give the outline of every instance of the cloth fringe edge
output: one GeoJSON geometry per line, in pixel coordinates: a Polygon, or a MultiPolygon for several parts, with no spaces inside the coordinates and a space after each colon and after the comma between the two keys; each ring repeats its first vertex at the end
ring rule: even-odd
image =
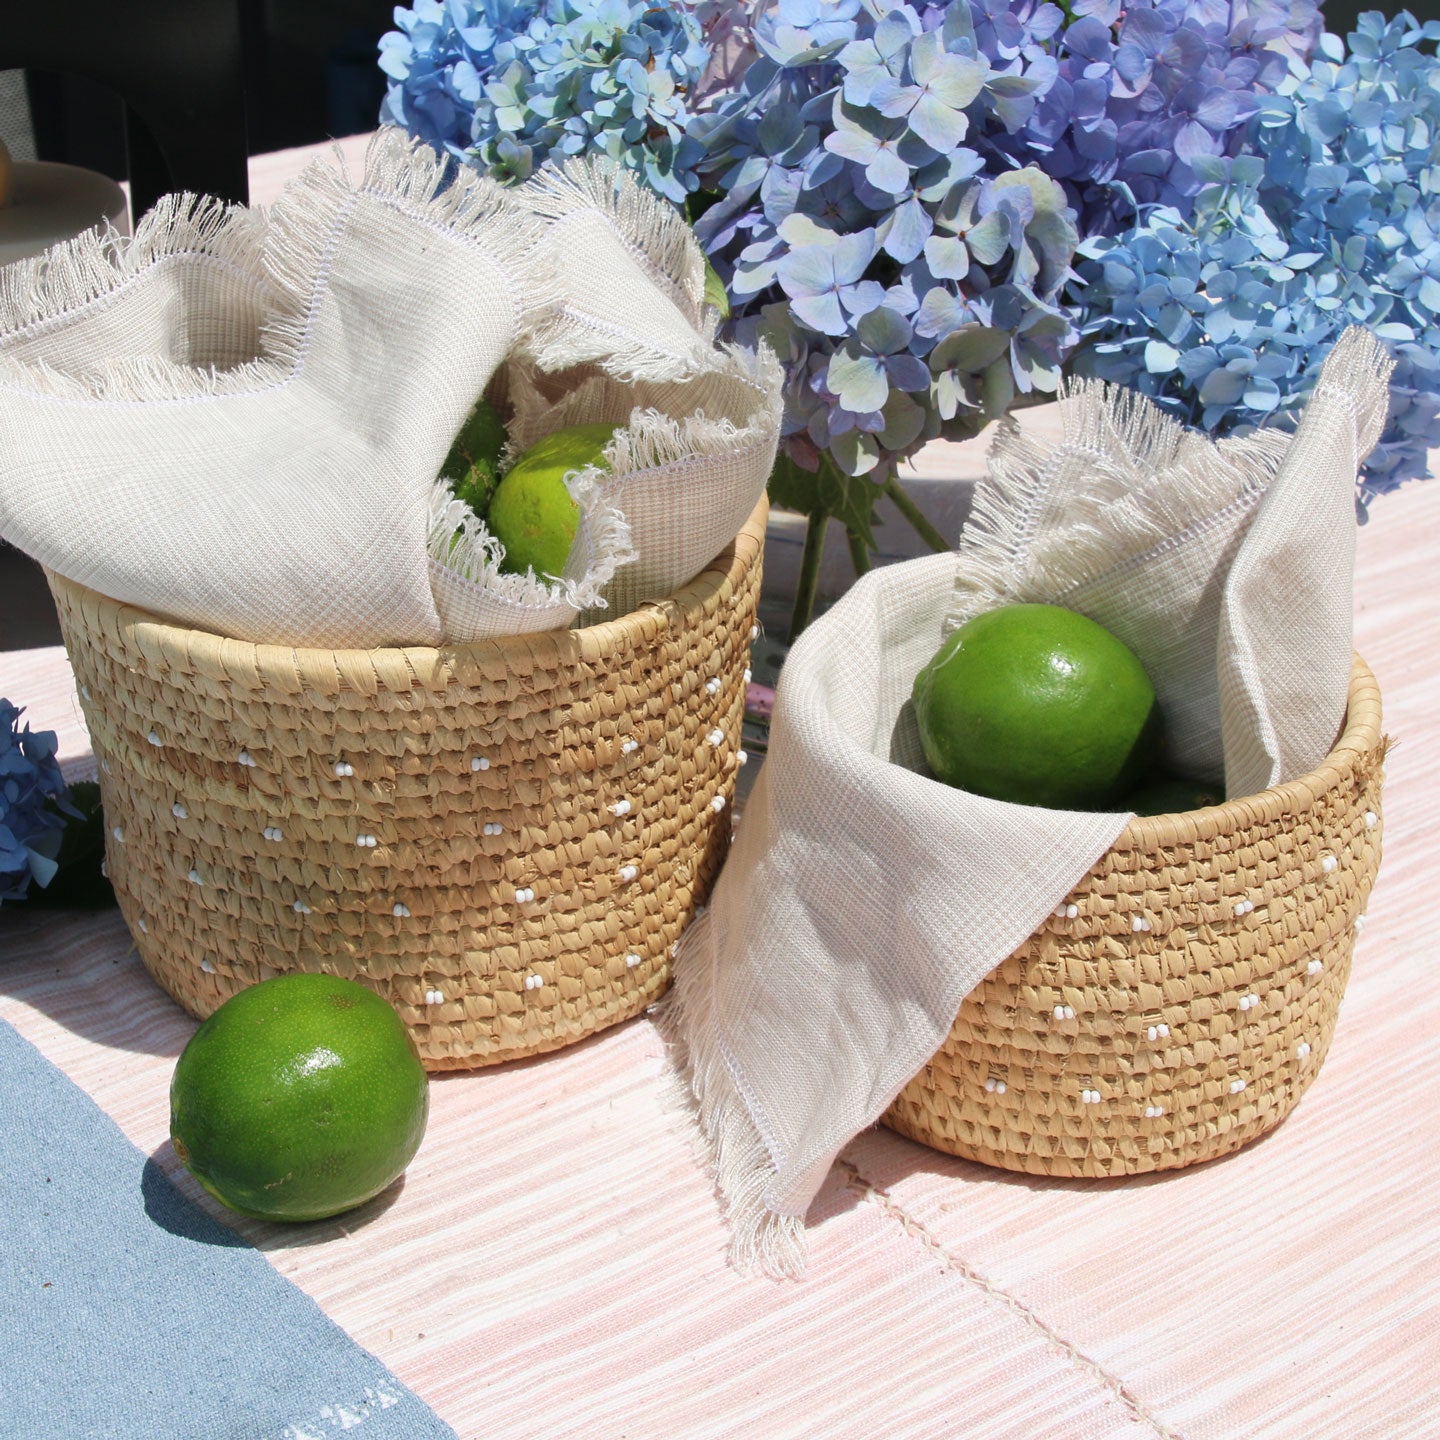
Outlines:
{"type": "Polygon", "coordinates": [[[539,369],[554,372],[589,364],[620,380],[665,383],[714,372],[718,365],[715,335],[719,315],[703,304],[704,262],[697,242],[682,216],[667,202],[642,188],[632,175],[604,157],[574,157],[561,165],[547,164],[513,193],[517,205],[527,208],[547,231],[529,260],[529,285],[535,300],[520,347],[539,369]],[[611,324],[602,323],[572,303],[564,281],[573,270],[555,244],[554,225],[586,211],[599,215],[649,280],[669,297],[695,335],[677,348],[662,348],[611,324]]]}
{"type": "Polygon", "coordinates": [[[1274,430],[1217,442],[1188,428],[1138,393],[1101,381],[1082,379],[1061,386],[1063,438],[1057,443],[1036,439],[1007,418],[991,447],[986,475],[976,486],[971,512],[958,544],[955,589],[945,623],[947,633],[982,610],[1007,601],[1053,601],[1139,560],[1148,549],[1180,539],[1230,504],[1256,504],[1279,469],[1292,437],[1274,430]],[[1046,538],[1036,537],[1036,520],[1061,464],[1078,453],[1092,465],[1095,477],[1088,488],[1068,497],[1066,522],[1046,538]]]}
{"type": "MultiPolygon", "coordinates": [[[[566,476],[567,487],[582,512],[572,557],[579,553],[583,569],[579,576],[565,576],[547,584],[531,571],[521,574],[501,572],[505,548],[470,507],[454,495],[449,479],[438,476],[431,489],[425,548],[429,561],[508,605],[526,609],[565,608],[575,612],[605,607],[604,590],[618,569],[634,560],[630,526],[622,512],[605,499],[605,486],[610,477],[596,466],[566,476]]],[[[484,637],[446,635],[447,640],[484,637]]]]}
{"type": "Polygon", "coordinates": [[[709,958],[709,915],[699,915],[687,933],[675,963],[671,992],[649,1012],[665,1044],[669,1063],[664,1100],[668,1108],[688,1118],[705,1164],[714,1181],[731,1234],[727,1255],[728,1263],[741,1274],[762,1274],[773,1279],[801,1279],[805,1273],[808,1251],[804,1217],[770,1210],[764,1197],[776,1178],[776,1168],[730,1074],[716,1040],[709,958]]]}
{"type": "Polygon", "coordinates": [[[187,257],[239,269],[261,281],[260,259],[267,227],[263,213],[210,197],[184,192],[164,196],[139,220],[132,236],[124,236],[112,226],[91,230],[34,256],[0,268],[0,338],[16,335],[31,328],[63,322],[68,315],[115,292],[158,263],[187,257]]]}
{"type": "Polygon", "coordinates": [[[700,327],[704,302],[704,259],[690,226],[670,203],[641,186],[632,173],[605,157],[572,158],[559,165],[545,165],[517,192],[536,214],[552,222],[586,210],[594,210],[607,220],[643,269],[668,292],[691,324],[700,327]]]}
{"type": "MultiPolygon", "coordinates": [[[[0,375],[31,393],[64,400],[112,402],[172,401],[246,393],[287,381],[303,360],[316,310],[323,299],[340,220],[351,206],[366,197],[391,205],[458,240],[483,241],[502,261],[517,254],[532,267],[543,244],[543,226],[491,178],[456,166],[396,127],[383,127],[369,143],[361,183],[353,184],[342,160],[314,159],[266,212],[188,195],[166,196],[142,219],[134,237],[83,237],[27,263],[16,277],[0,271],[0,328],[57,300],[73,306],[115,291],[158,260],[183,254],[238,268],[269,290],[256,356],[226,370],[186,366],[160,356],[122,356],[80,376],[60,372],[41,362],[24,362],[0,356],[0,375]]],[[[516,288],[517,330],[533,324],[537,307],[524,286],[516,288]]]]}

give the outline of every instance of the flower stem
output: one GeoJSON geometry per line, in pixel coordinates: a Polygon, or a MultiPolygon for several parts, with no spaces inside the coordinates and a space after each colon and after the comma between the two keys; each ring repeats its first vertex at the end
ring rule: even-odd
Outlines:
{"type": "Polygon", "coordinates": [[[810,515],[807,526],[789,629],[789,641],[793,644],[813,616],[826,529],[830,516],[821,510],[810,515]]]}
{"type": "Polygon", "coordinates": [[[952,546],[920,510],[891,475],[884,484],[884,492],[920,536],[935,552],[940,553],[950,550],[952,546]]]}
{"type": "Polygon", "coordinates": [[[847,541],[854,570],[857,578],[868,572],[872,567],[869,551],[862,537],[852,530],[847,529],[847,541]]]}

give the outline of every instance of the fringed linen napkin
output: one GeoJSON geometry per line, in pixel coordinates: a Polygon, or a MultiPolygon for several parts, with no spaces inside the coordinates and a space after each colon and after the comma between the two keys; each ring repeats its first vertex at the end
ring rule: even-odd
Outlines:
{"type": "Polygon", "coordinates": [[[1122,636],[1150,670],[1171,728],[1172,763],[1184,773],[1227,777],[1232,793],[1249,793],[1313,769],[1330,749],[1343,717],[1349,672],[1355,473],[1384,424],[1389,360],[1368,333],[1352,330],[1337,344],[1296,433],[1216,443],[1187,431],[1137,396],[1083,383],[1061,402],[1065,436],[1056,446],[1032,442],[1011,425],[998,439],[956,556],[932,557],[872,572],[804,633],[788,657],[780,682],[767,759],[706,914],[688,931],[677,959],[675,988],[660,1017],[711,1150],[739,1266],[792,1274],[804,1267],[804,1214],[839,1149],[874,1120],[942,1044],[967,993],[1041,924],[1113,842],[1131,817],[1015,806],[951,789],[925,776],[909,697],[914,677],[955,623],[1002,602],[1049,601],[1082,611],[1122,636]]]}
{"type": "Polygon", "coordinates": [[[777,367],[715,347],[698,251],[682,220],[601,163],[580,164],[510,192],[467,170],[455,175],[433,153],[394,130],[379,132],[358,183],[322,163],[311,167],[267,214],[172,196],[142,221],[133,240],[86,238],[0,273],[0,534],[54,569],[104,594],[210,631],[260,642],[359,648],[458,641],[570,625],[581,613],[659,594],[694,575],[731,538],[762,492],[779,426],[777,367]],[[514,395],[521,445],[574,420],[556,404],[575,391],[604,389],[604,415],[630,427],[613,442],[614,473],[580,472],[568,482],[583,514],[566,573],[555,585],[499,572],[499,546],[436,476],[475,398],[490,385],[514,395]],[[616,503],[647,488],[660,492],[657,521],[637,501],[635,528],[616,503]],[[688,521],[696,504],[730,524],[722,539],[688,521]]]}

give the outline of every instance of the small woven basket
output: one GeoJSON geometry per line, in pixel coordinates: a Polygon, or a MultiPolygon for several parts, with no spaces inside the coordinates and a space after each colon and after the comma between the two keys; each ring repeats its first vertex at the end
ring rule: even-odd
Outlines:
{"type": "Polygon", "coordinates": [[[1292,783],[1200,811],[1134,820],[1051,918],[967,997],[942,1048],[897,1098],[883,1119],[891,1128],[942,1151],[1002,1168],[1052,1176],[1106,1176],[1180,1167],[1226,1155],[1274,1126],[1292,1109],[1325,1058],[1348,973],[1356,934],[1378,869],[1383,757],[1380,697],[1372,675],[1357,656],[1353,667],[1346,724],[1335,750],[1316,771],[1292,783]]]}
{"type": "Polygon", "coordinates": [[[257,646],[169,624],[53,575],[49,576],[100,771],[110,878],[146,969],[193,1015],[204,1018],[240,988],[288,970],[328,971],[365,983],[396,1005],[429,1069],[468,1068],[555,1049],[638,1013],[669,985],[671,949],[708,892],[727,847],[764,536],[763,499],[733,544],[692,582],[664,601],[597,625],[444,648],[338,651],[257,646]]]}

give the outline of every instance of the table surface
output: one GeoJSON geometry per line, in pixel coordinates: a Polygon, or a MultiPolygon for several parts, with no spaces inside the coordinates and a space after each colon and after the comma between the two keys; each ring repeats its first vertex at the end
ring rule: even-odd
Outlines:
{"type": "MultiPolygon", "coordinates": [[[[1239,1154],[1188,1171],[1123,1180],[1047,1181],[953,1160],[877,1128],[848,1145],[811,1213],[811,1271],[801,1283],[740,1278],[725,1266],[726,1230],[682,1117],[667,1103],[661,1041],[640,1018],[556,1055],[433,1080],[430,1130],[403,1183],[355,1213],[298,1230],[223,1216],[468,1440],[850,1437],[1066,1440],[1136,1436],[1191,1440],[1396,1440],[1440,1436],[1440,1123],[1440,992],[1432,968],[1437,848],[1427,824],[1440,792],[1435,741],[1438,480],[1378,501],[1359,541],[1356,641],[1379,679],[1394,745],[1387,765],[1386,856],[1327,1063],[1290,1119],[1239,1154]]],[[[219,1213],[179,1165],[168,1141],[168,1076],[195,1024],[147,978],[117,914],[56,916],[18,906],[0,912],[0,1014],[72,1078],[202,1206],[219,1213]]],[[[72,764],[89,748],[62,650],[0,653],[0,693],[26,706],[36,727],[57,729],[72,764]]],[[[974,474],[984,445],[931,446],[920,459],[928,475],[974,474]]],[[[290,153],[256,162],[252,190],[264,201],[306,156],[290,153]]]]}

